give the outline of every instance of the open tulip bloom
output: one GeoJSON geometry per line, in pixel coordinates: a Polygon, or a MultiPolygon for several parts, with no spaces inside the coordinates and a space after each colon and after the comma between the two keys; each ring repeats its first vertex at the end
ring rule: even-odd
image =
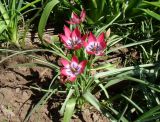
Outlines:
{"type": "Polygon", "coordinates": [[[85,20],[86,14],[85,10],[83,9],[81,12],[80,16],[79,17],[76,13],[72,12],[71,18],[69,22],[68,20],[67,23],[72,24],[79,24],[85,20]]]}
{"type": "Polygon", "coordinates": [[[84,42],[84,46],[86,51],[88,54],[92,54],[95,55],[100,56],[104,54],[104,51],[106,47],[106,43],[104,39],[104,33],[101,33],[97,39],[96,38],[90,31],[89,39],[88,37],[88,42],[84,42]]]}
{"type": "Polygon", "coordinates": [[[64,26],[64,31],[65,35],[60,34],[60,37],[66,48],[70,49],[74,49],[75,50],[81,48],[86,37],[86,36],[85,34],[82,38],[81,35],[81,34],[78,28],[75,28],[73,31],[73,32],[66,26],[64,26]]]}
{"type": "Polygon", "coordinates": [[[77,76],[78,75],[84,72],[85,67],[87,63],[87,62],[88,61],[84,60],[79,63],[78,58],[75,56],[73,56],[71,60],[72,61],[68,61],[64,59],[61,59],[61,62],[64,67],[62,68],[61,69],[61,75],[62,75],[66,76],[69,81],[75,81],[77,76]]]}

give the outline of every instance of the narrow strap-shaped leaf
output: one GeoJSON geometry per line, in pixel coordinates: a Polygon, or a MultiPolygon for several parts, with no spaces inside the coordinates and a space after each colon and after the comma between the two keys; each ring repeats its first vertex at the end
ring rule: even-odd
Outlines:
{"type": "Polygon", "coordinates": [[[75,90],[71,88],[69,91],[69,92],[61,108],[59,112],[60,112],[61,115],[63,115],[66,105],[68,101],[72,95],[74,91],[75,90]]]}
{"type": "Polygon", "coordinates": [[[148,9],[139,9],[145,12],[147,14],[160,21],[160,15],[148,9]]]}
{"type": "Polygon", "coordinates": [[[107,98],[109,98],[109,97],[108,93],[103,84],[101,84],[99,80],[95,80],[96,83],[100,85],[99,86],[104,92],[107,98]]]}
{"type": "Polygon", "coordinates": [[[108,54],[112,52],[117,51],[117,50],[130,47],[143,44],[148,43],[154,41],[153,39],[145,39],[147,40],[143,40],[141,41],[128,44],[127,44],[123,46],[118,47],[111,50],[107,51],[107,55],[108,54]]]}
{"type": "MultiPolygon", "coordinates": [[[[139,68],[152,67],[157,65],[155,64],[151,64],[153,63],[149,64],[146,64],[134,66],[127,67],[113,70],[114,71],[109,71],[97,73],[97,74],[93,76],[96,78],[100,78],[113,75],[119,73],[126,72],[124,71],[134,70],[138,69],[139,71],[139,68]]],[[[159,64],[158,63],[158,65],[159,65],[159,64]]]]}
{"type": "Polygon", "coordinates": [[[143,1],[143,3],[155,6],[155,7],[159,7],[160,9],[160,1],[153,2],[143,1]]]}
{"type": "Polygon", "coordinates": [[[39,37],[41,40],[42,41],[44,31],[47,21],[52,9],[56,6],[54,5],[56,5],[60,2],[57,0],[51,0],[51,1],[47,3],[44,9],[41,17],[40,20],[38,27],[38,33],[39,37]]]}
{"type": "Polygon", "coordinates": [[[63,122],[70,122],[72,116],[75,108],[77,98],[76,100],[76,98],[72,98],[68,100],[66,106],[64,115],[63,122]]]}
{"type": "MultiPolygon", "coordinates": [[[[83,95],[84,99],[86,100],[92,105],[99,111],[109,118],[109,120],[110,118],[112,122],[116,121],[116,119],[109,113],[111,112],[108,112],[106,108],[100,104],[101,103],[97,100],[99,99],[95,99],[97,98],[88,91],[86,91],[83,95]]],[[[127,122],[129,121],[125,121],[123,122],[127,122]]]]}
{"type": "Polygon", "coordinates": [[[101,106],[97,99],[88,91],[84,93],[83,96],[86,100],[94,106],[98,111],[103,112],[101,110],[101,106]]]}
{"type": "Polygon", "coordinates": [[[141,110],[143,109],[139,107],[136,103],[126,96],[122,94],[121,96],[124,98],[136,108],[142,113],[145,111],[141,110]]]}
{"type": "Polygon", "coordinates": [[[41,1],[42,0],[36,0],[32,2],[27,4],[19,9],[18,8],[19,12],[20,12],[35,4],[41,1]]]}
{"type": "Polygon", "coordinates": [[[120,13],[116,14],[118,15],[114,15],[116,16],[112,19],[114,20],[109,21],[111,22],[109,23],[106,25],[105,25],[99,29],[97,30],[95,35],[99,35],[101,33],[107,28],[116,20],[117,20],[117,18],[122,14],[120,13]]]}
{"type": "Polygon", "coordinates": [[[0,2],[0,11],[3,17],[5,22],[6,22],[6,23],[8,26],[10,22],[8,13],[7,12],[1,1],[0,2]]]}
{"type": "Polygon", "coordinates": [[[159,105],[155,107],[146,112],[137,119],[136,118],[135,122],[142,122],[143,120],[148,118],[149,117],[153,116],[155,112],[159,111],[160,109],[160,105],[159,105]]]}

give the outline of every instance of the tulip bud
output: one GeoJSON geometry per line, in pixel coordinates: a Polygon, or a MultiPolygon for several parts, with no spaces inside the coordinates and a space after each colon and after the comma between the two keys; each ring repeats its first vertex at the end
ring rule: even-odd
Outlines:
{"type": "Polygon", "coordinates": [[[109,38],[111,32],[110,28],[109,28],[106,33],[106,37],[109,38]]]}

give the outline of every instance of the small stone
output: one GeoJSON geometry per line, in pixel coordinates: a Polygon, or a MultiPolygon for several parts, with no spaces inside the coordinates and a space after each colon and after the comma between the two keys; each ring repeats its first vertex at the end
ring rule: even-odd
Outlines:
{"type": "Polygon", "coordinates": [[[19,93],[20,92],[20,88],[16,88],[16,93],[19,93]]]}
{"type": "Polygon", "coordinates": [[[25,90],[22,95],[23,95],[23,99],[28,99],[28,97],[29,97],[27,92],[25,90]]]}

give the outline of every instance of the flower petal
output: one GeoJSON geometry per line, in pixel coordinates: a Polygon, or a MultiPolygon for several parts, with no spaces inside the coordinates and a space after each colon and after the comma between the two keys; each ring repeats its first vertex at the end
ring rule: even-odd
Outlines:
{"type": "Polygon", "coordinates": [[[82,23],[85,19],[86,15],[86,12],[83,8],[80,15],[81,21],[82,23]]]}
{"type": "Polygon", "coordinates": [[[88,50],[86,50],[87,53],[93,55],[95,54],[95,52],[88,50]]]}
{"type": "Polygon", "coordinates": [[[72,12],[71,18],[74,19],[79,19],[79,16],[74,12],[72,12]]]}
{"type": "Polygon", "coordinates": [[[66,68],[61,68],[60,73],[62,74],[60,75],[68,76],[68,73],[66,68]]]}
{"type": "Polygon", "coordinates": [[[74,23],[72,19],[69,21],[65,21],[69,24],[75,24],[75,21],[74,23]]]}
{"type": "Polygon", "coordinates": [[[83,35],[84,36],[80,39],[83,41],[85,41],[87,37],[87,34],[83,35]]]}
{"type": "Polygon", "coordinates": [[[87,60],[83,60],[79,65],[81,68],[80,73],[83,73],[86,65],[87,64],[87,60]]]}
{"type": "Polygon", "coordinates": [[[79,44],[75,46],[74,49],[77,50],[81,48],[82,46],[82,44],[79,44]]]}
{"type": "Polygon", "coordinates": [[[72,82],[76,80],[76,76],[75,75],[70,77],[69,76],[69,80],[72,82]]]}
{"type": "Polygon", "coordinates": [[[96,42],[96,38],[92,33],[91,31],[88,39],[88,43],[92,42],[96,42]]]}
{"type": "Polygon", "coordinates": [[[65,59],[61,59],[60,61],[64,67],[69,67],[69,63],[71,63],[65,59]]]}
{"type": "Polygon", "coordinates": [[[104,33],[101,33],[97,39],[98,42],[100,42],[104,41],[104,33]]]}
{"type": "Polygon", "coordinates": [[[103,41],[101,42],[100,43],[100,44],[102,48],[103,51],[106,47],[106,43],[107,42],[103,41]]]}
{"type": "Polygon", "coordinates": [[[68,39],[65,35],[59,34],[59,36],[64,44],[65,42],[66,44],[66,42],[68,39]]]}
{"type": "Polygon", "coordinates": [[[70,29],[66,26],[64,26],[64,32],[66,37],[69,38],[70,38],[71,34],[71,33],[70,29]]]}
{"type": "Polygon", "coordinates": [[[84,40],[83,45],[85,48],[88,46],[88,43],[85,41],[84,40]]]}
{"type": "Polygon", "coordinates": [[[74,55],[72,58],[71,63],[74,62],[78,64],[78,58],[74,55]]]}
{"type": "Polygon", "coordinates": [[[72,33],[76,33],[74,34],[78,37],[81,37],[81,34],[77,26],[72,33]]]}
{"type": "Polygon", "coordinates": [[[72,13],[70,21],[67,22],[70,24],[79,24],[81,21],[78,15],[73,12],[72,13]]]}

